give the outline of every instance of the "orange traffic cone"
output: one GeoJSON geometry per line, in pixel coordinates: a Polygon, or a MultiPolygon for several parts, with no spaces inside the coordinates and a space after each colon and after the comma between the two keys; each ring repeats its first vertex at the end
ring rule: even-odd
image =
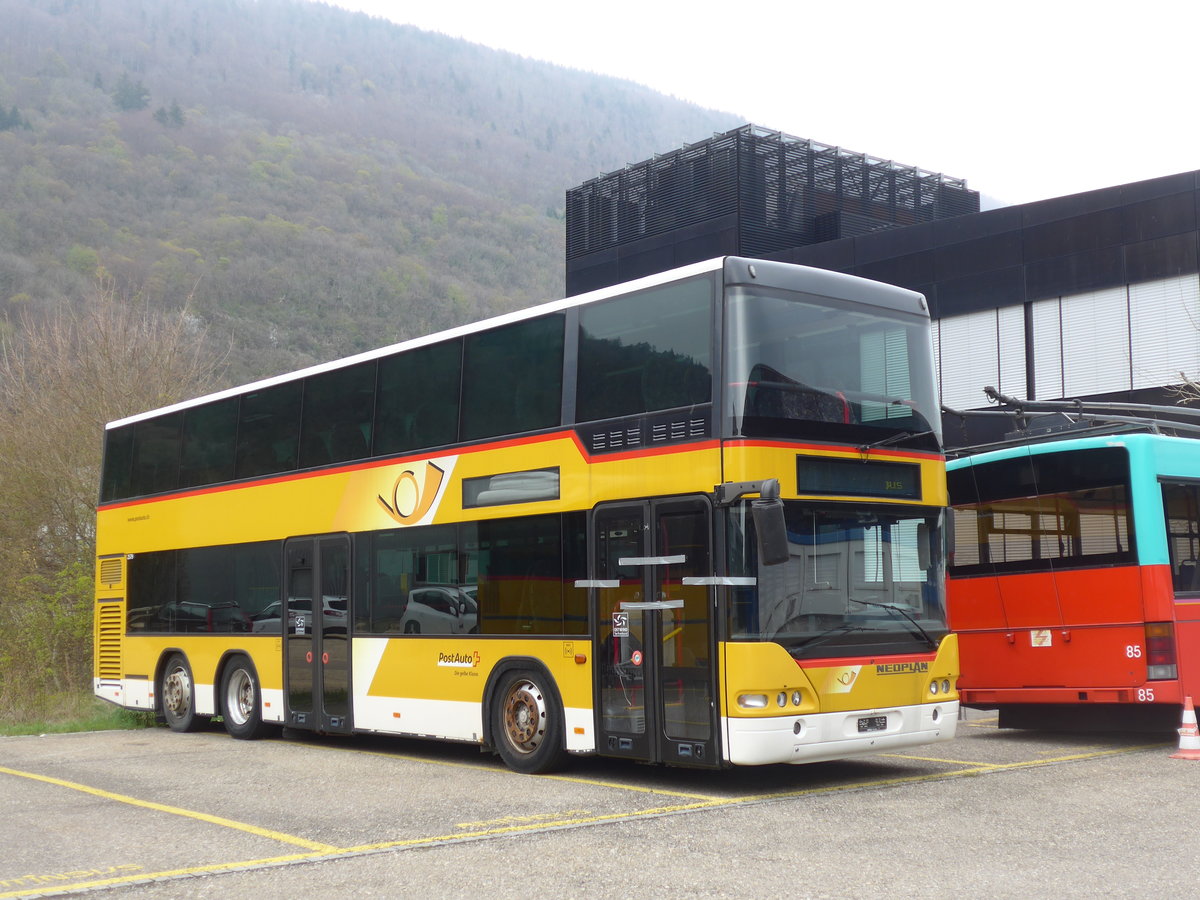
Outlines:
{"type": "Polygon", "coordinates": [[[1196,715],[1191,696],[1186,696],[1182,719],[1182,726],[1178,731],[1180,738],[1179,750],[1170,757],[1176,759],[1200,760],[1200,730],[1198,730],[1196,715]]]}

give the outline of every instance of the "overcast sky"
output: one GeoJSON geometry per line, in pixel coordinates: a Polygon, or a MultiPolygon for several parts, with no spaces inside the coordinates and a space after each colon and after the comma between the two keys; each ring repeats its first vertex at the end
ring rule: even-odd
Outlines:
{"type": "Polygon", "coordinates": [[[597,3],[557,0],[335,0],[334,4],[541,60],[622,78],[771,129],[968,180],[968,186],[1004,204],[1021,203],[1200,168],[1200,118],[1197,87],[1200,76],[1200,0],[1006,0],[849,0],[678,3],[661,0],[607,0],[597,3]]]}

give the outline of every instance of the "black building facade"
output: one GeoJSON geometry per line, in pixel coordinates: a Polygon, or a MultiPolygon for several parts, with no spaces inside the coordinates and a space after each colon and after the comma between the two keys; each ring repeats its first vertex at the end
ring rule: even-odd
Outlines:
{"type": "Polygon", "coordinates": [[[979,196],[959,179],[748,125],[591,180],[566,192],[566,294],[573,295],[683,265],[727,254],[764,257],[776,252],[979,211],[979,196]]]}
{"type": "Polygon", "coordinates": [[[834,241],[817,246],[795,247],[771,254],[773,258],[851,273],[921,291],[929,301],[935,318],[1200,272],[1200,246],[1197,233],[1200,170],[990,211],[955,219],[834,241]]]}

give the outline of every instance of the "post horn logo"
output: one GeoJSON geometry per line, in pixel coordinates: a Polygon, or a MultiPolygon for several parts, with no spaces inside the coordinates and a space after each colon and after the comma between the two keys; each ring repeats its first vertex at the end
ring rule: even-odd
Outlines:
{"type": "Polygon", "coordinates": [[[428,460],[423,467],[417,466],[404,469],[398,475],[392,487],[390,503],[383,495],[377,495],[377,499],[384,510],[398,523],[404,525],[414,524],[419,521],[429,512],[438,496],[444,476],[444,470],[428,460]]]}

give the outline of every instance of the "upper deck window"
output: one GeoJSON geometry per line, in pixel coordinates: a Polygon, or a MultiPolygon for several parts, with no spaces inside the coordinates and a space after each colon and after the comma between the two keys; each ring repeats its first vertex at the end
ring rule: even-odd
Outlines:
{"type": "Polygon", "coordinates": [[[299,466],[303,468],[360,459],[370,455],[376,372],[376,363],[372,361],[319,374],[305,380],[299,466]]]}
{"type": "Polygon", "coordinates": [[[470,335],[465,342],[461,431],[462,441],[550,428],[561,424],[562,379],[564,342],[564,316],[553,314],[470,335]]]}
{"type": "Polygon", "coordinates": [[[458,438],[458,428],[462,349],[462,341],[457,339],[404,352],[382,359],[379,365],[379,393],[376,413],[374,454],[383,455],[454,443],[458,438]]]}
{"type": "Polygon", "coordinates": [[[237,398],[229,398],[185,410],[183,441],[180,465],[181,472],[180,487],[190,487],[230,480],[234,477],[239,403],[237,398]]]}
{"type": "Polygon", "coordinates": [[[576,420],[593,421],[708,403],[711,398],[712,280],[706,277],[670,284],[583,307],[580,316],[576,420]]]}
{"type": "Polygon", "coordinates": [[[174,413],[169,415],[137,423],[134,429],[134,447],[131,489],[134,494],[146,494],[178,488],[179,474],[181,413],[174,413]]]}
{"type": "Polygon", "coordinates": [[[236,477],[250,477],[290,471],[296,468],[303,381],[292,381],[244,395],[241,400],[236,467],[236,477]]]}
{"type": "Polygon", "coordinates": [[[931,338],[927,319],[890,310],[809,295],[780,292],[732,290],[726,306],[726,358],[732,416],[727,430],[734,436],[787,436],[865,444],[894,435],[906,446],[937,449],[940,424],[933,371],[931,338]]]}

